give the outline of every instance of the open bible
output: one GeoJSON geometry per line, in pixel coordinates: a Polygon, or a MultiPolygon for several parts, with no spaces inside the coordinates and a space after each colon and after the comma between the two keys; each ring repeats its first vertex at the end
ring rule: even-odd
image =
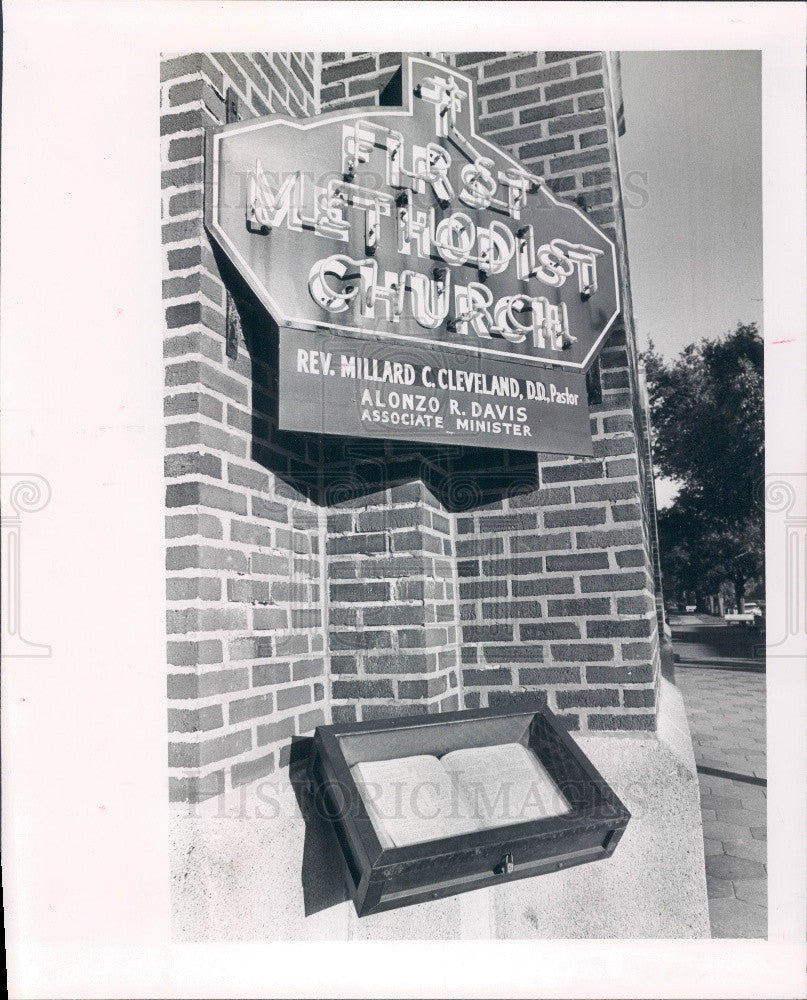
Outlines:
{"type": "Polygon", "coordinates": [[[565,814],[572,809],[534,753],[518,742],[498,745],[454,750],[442,756],[418,755],[354,764],[351,771],[380,842],[387,849],[497,827],[565,814]]]}

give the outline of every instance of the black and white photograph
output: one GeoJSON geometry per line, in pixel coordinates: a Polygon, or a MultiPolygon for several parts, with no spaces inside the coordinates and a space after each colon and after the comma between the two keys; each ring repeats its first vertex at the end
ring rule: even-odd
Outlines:
{"type": "Polygon", "coordinates": [[[80,35],[68,3],[11,4],[5,37],[3,184],[3,282],[3,846],[11,996],[807,996],[805,969],[805,449],[803,9],[787,4],[81,3],[92,109],[42,116],[46,100],[61,110],[75,90],[63,41],[80,35]]]}
{"type": "Polygon", "coordinates": [[[766,937],[765,637],[760,62],[756,52],[515,52],[409,53],[191,53],[163,59],[161,95],[166,384],[166,492],[169,751],[175,929],[182,939],[256,938],[493,937],[766,937]],[[637,317],[645,303],[654,324],[643,338],[637,317]],[[633,228],[641,262],[631,283],[633,228]],[[701,87],[714,99],[697,109],[692,102],[701,87]]]}

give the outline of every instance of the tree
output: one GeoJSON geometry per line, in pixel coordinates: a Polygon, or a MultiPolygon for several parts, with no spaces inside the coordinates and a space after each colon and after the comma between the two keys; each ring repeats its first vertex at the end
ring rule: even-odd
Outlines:
{"type": "Polygon", "coordinates": [[[764,442],[763,343],[755,324],[739,324],[733,334],[687,346],[677,359],[670,363],[651,346],[644,359],[647,375],[655,464],[662,473],[681,482],[681,489],[670,509],[659,512],[659,539],[662,552],[662,570],[676,589],[715,593],[724,579],[732,582],[738,606],[742,608],[748,581],[762,576],[764,565],[764,510],[763,506],[764,442]]]}

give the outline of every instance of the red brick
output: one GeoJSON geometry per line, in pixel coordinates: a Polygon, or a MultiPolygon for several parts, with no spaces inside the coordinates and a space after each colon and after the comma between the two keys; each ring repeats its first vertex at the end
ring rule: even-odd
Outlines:
{"type": "Polygon", "coordinates": [[[613,177],[610,167],[606,167],[597,169],[593,171],[584,171],[582,177],[582,183],[583,187],[590,187],[602,185],[611,185],[613,177]]]}
{"type": "Polygon", "coordinates": [[[187,136],[170,140],[168,151],[168,160],[173,162],[183,160],[202,157],[204,152],[204,136],[200,133],[199,135],[187,136]]]}
{"type": "Polygon", "coordinates": [[[245,515],[247,506],[246,499],[243,495],[208,483],[193,481],[171,484],[166,489],[166,507],[171,508],[198,505],[245,515]]]}
{"type": "Polygon", "coordinates": [[[336,680],[332,682],[332,698],[337,699],[388,698],[392,698],[394,694],[392,681],[384,679],[366,680],[336,680]]]}
{"type": "Polygon", "coordinates": [[[260,746],[286,739],[294,735],[295,729],[293,718],[286,718],[277,722],[259,725],[257,727],[257,745],[260,746]]]}
{"type": "Polygon", "coordinates": [[[170,708],[168,712],[168,732],[181,732],[188,733],[209,731],[223,726],[222,706],[218,705],[209,706],[191,709],[180,709],[170,708]]]}
{"type": "Polygon", "coordinates": [[[488,703],[491,708],[516,709],[538,707],[546,705],[547,699],[546,693],[541,691],[491,691],[488,696],[488,703]]]}
{"type": "MultiPolygon", "coordinates": [[[[548,129],[550,135],[566,134],[599,125],[603,125],[605,121],[604,111],[597,110],[573,115],[568,115],[554,118],[549,122],[548,129]]],[[[610,170],[607,174],[610,178],[610,170]]]]}
{"type": "Polygon", "coordinates": [[[541,470],[542,481],[546,483],[569,482],[579,480],[587,480],[604,478],[604,468],[602,462],[587,462],[583,461],[573,463],[569,465],[543,466],[541,470]]]}
{"type": "Polygon", "coordinates": [[[545,86],[545,98],[549,100],[590,91],[594,91],[605,88],[602,74],[593,74],[545,86]]]}
{"type": "Polygon", "coordinates": [[[510,543],[512,551],[521,553],[526,552],[546,551],[551,552],[572,549],[571,538],[571,532],[559,532],[552,534],[529,534],[524,536],[516,535],[511,536],[510,543]]]}
{"type": "Polygon", "coordinates": [[[578,626],[570,622],[543,622],[537,623],[521,624],[518,629],[521,641],[527,641],[561,639],[580,639],[580,632],[578,626]]]}
{"type": "MultiPolygon", "coordinates": [[[[543,568],[543,559],[532,555],[524,558],[517,558],[512,556],[496,560],[485,560],[480,564],[485,576],[498,576],[507,577],[528,576],[532,577],[541,572],[543,568]]],[[[469,573],[464,575],[473,576],[479,576],[479,572],[469,573]]],[[[480,563],[474,564],[479,567],[480,563]]]]}
{"type": "Polygon", "coordinates": [[[376,60],[370,56],[362,59],[352,60],[323,66],[322,83],[326,85],[337,81],[341,81],[374,71],[377,67],[376,60]]]}
{"type": "Polygon", "coordinates": [[[646,684],[652,682],[654,676],[652,663],[618,665],[604,664],[587,665],[585,671],[587,684],[646,684]]]}
{"type": "MultiPolygon", "coordinates": [[[[456,544],[456,552],[458,556],[483,555],[490,555],[501,554],[504,550],[504,539],[500,537],[492,538],[475,538],[458,540],[456,544]]],[[[473,532],[474,528],[473,521],[469,519],[469,530],[473,532]]]]}
{"type": "Polygon", "coordinates": [[[218,640],[209,639],[197,641],[169,641],[167,646],[168,664],[183,666],[193,666],[203,664],[222,663],[222,643],[218,640]]]}
{"type": "MultiPolygon", "coordinates": [[[[392,625],[410,625],[425,624],[425,611],[422,605],[391,605],[377,608],[364,608],[363,613],[364,624],[369,626],[392,625]]],[[[331,614],[337,609],[332,609],[331,614]]]]}
{"type": "Polygon", "coordinates": [[[539,646],[526,645],[522,642],[506,646],[492,645],[483,646],[482,653],[483,660],[487,663],[507,664],[512,663],[518,664],[523,663],[539,663],[543,661],[543,648],[539,646]]]}
{"type": "Polygon", "coordinates": [[[576,548],[581,549],[602,549],[611,547],[641,544],[643,540],[642,528],[615,528],[601,531],[576,531],[576,548]]]}
{"type": "Polygon", "coordinates": [[[231,701],[228,706],[228,721],[231,725],[271,714],[273,707],[273,694],[264,694],[231,701]]]}
{"type": "Polygon", "coordinates": [[[356,583],[354,584],[330,584],[330,596],[332,601],[355,602],[376,602],[389,600],[390,594],[390,583],[356,583]]]}
{"type": "Polygon", "coordinates": [[[231,780],[234,787],[249,783],[259,778],[264,777],[273,772],[275,768],[274,752],[255,759],[234,763],[231,768],[231,780]]]}
{"type": "Polygon", "coordinates": [[[570,77],[571,75],[571,67],[567,64],[555,64],[541,69],[520,73],[516,77],[516,87],[526,87],[570,77]]]}
{"type": "Polygon", "coordinates": [[[291,679],[291,672],[289,664],[281,662],[279,663],[266,663],[253,666],[252,671],[252,682],[254,687],[260,687],[288,683],[291,679]]]}
{"type": "Polygon", "coordinates": [[[465,642],[493,642],[512,641],[513,637],[513,624],[497,624],[495,625],[465,625],[463,628],[463,638],[465,642]]]}
{"type": "Polygon", "coordinates": [[[479,98],[487,97],[504,93],[510,89],[510,81],[505,77],[501,77],[493,80],[480,82],[477,87],[477,94],[479,98]]]}
{"type": "Polygon", "coordinates": [[[457,68],[461,69],[467,66],[495,59],[501,57],[505,54],[501,52],[462,52],[455,55],[454,62],[457,68]]]}
{"type": "MultiPolygon", "coordinates": [[[[365,671],[370,674],[379,673],[399,675],[410,674],[422,674],[436,668],[436,663],[433,655],[408,651],[400,651],[393,655],[381,654],[365,657],[363,661],[365,671]]],[[[355,658],[349,658],[352,664],[356,663],[355,658]]],[[[340,657],[338,661],[342,662],[346,658],[340,657]]],[[[356,670],[346,671],[343,672],[356,672],[356,670]]],[[[331,657],[332,665],[335,659],[331,657]]]]}
{"type": "Polygon", "coordinates": [[[636,596],[620,597],[617,600],[617,615],[635,614],[639,614],[655,610],[655,602],[653,596],[646,594],[636,596]]]}
{"type": "Polygon", "coordinates": [[[399,704],[384,704],[380,705],[372,704],[362,705],[361,710],[362,720],[386,719],[412,715],[425,714],[429,713],[429,706],[421,702],[408,702],[399,704]]]}
{"type": "Polygon", "coordinates": [[[574,593],[574,580],[570,577],[550,577],[542,579],[522,580],[514,579],[511,584],[513,597],[526,596],[537,596],[570,594],[574,593]]]}
{"type": "Polygon", "coordinates": [[[251,502],[252,514],[262,519],[269,520],[280,523],[287,523],[289,518],[288,509],[285,504],[275,501],[270,501],[258,496],[253,496],[251,502]]]}
{"type": "Polygon", "coordinates": [[[638,475],[637,462],[633,459],[612,460],[606,463],[607,476],[610,478],[618,478],[638,475]]]}
{"type": "Polygon", "coordinates": [[[162,189],[173,187],[179,188],[195,184],[201,184],[203,180],[203,169],[200,161],[196,161],[170,170],[163,170],[161,180],[162,189]]]}
{"type": "Polygon", "coordinates": [[[589,621],[586,626],[588,638],[644,637],[650,636],[654,628],[653,623],[647,619],[631,620],[608,619],[602,620],[589,621]]]}
{"type": "Polygon", "coordinates": [[[593,485],[575,485],[574,490],[575,502],[582,503],[603,500],[615,501],[636,498],[639,494],[639,488],[637,483],[633,482],[605,483],[593,485]]]}
{"type": "Polygon", "coordinates": [[[608,567],[608,552],[589,552],[558,555],[546,555],[546,572],[566,572],[581,569],[604,569],[608,567]]]}
{"type": "Polygon", "coordinates": [[[521,124],[552,119],[560,115],[571,113],[574,109],[574,102],[570,99],[553,102],[542,102],[530,107],[525,108],[519,112],[519,120],[521,124]]]}
{"type": "Polygon", "coordinates": [[[169,777],[169,801],[174,802],[198,803],[224,792],[225,775],[223,769],[205,774],[185,776],[181,778],[169,777]]]}
{"type": "Polygon", "coordinates": [[[591,714],[588,719],[589,728],[594,731],[605,730],[621,730],[625,731],[636,730],[655,731],[655,714],[633,714],[627,715],[605,714],[591,714]]]}
{"type": "Polygon", "coordinates": [[[223,539],[223,531],[220,519],[209,514],[196,511],[195,512],[165,518],[165,531],[166,539],[189,538],[199,536],[209,539],[218,540],[223,539]]]}
{"type": "Polygon", "coordinates": [[[350,650],[384,648],[388,648],[392,645],[390,637],[385,631],[366,631],[362,632],[352,631],[335,631],[330,634],[331,649],[344,650],[350,650]]]}
{"type": "Polygon", "coordinates": [[[190,568],[199,569],[225,569],[243,573],[247,572],[247,559],[244,553],[224,548],[216,548],[208,546],[176,546],[168,549],[166,555],[166,568],[170,570],[178,570],[190,568]]]}
{"type": "Polygon", "coordinates": [[[487,620],[530,618],[542,618],[542,607],[537,601],[512,601],[510,602],[495,603],[487,602],[483,603],[482,608],[483,618],[487,620]]]}
{"type": "Polygon", "coordinates": [[[526,106],[538,103],[537,98],[539,95],[538,87],[530,90],[517,91],[500,97],[492,97],[487,100],[487,107],[489,112],[496,112],[513,108],[526,106]]]}
{"type": "Polygon", "coordinates": [[[531,52],[507,58],[486,62],[483,64],[483,74],[485,79],[497,76],[506,75],[510,75],[520,70],[527,70],[537,65],[537,53],[531,52]]]}
{"type": "Polygon", "coordinates": [[[603,661],[614,660],[614,650],[612,645],[608,644],[582,643],[571,643],[569,644],[552,644],[550,648],[553,660],[570,662],[603,661]]]}
{"type": "Polygon", "coordinates": [[[630,573],[618,574],[583,575],[580,579],[582,593],[606,592],[643,589],[651,585],[645,573],[630,573]]]}
{"type": "Polygon", "coordinates": [[[548,601],[548,615],[553,616],[607,615],[611,613],[611,602],[609,597],[597,598],[573,598],[548,601]]]}
{"type": "Polygon", "coordinates": [[[310,703],[312,699],[312,693],[309,685],[302,685],[292,688],[285,688],[278,690],[276,694],[278,710],[282,710],[310,703]]]}
{"type": "Polygon", "coordinates": [[[512,671],[507,668],[496,668],[492,669],[464,669],[462,673],[463,679],[463,683],[470,686],[487,686],[502,685],[509,686],[512,682],[512,671]]]}
{"type": "Polygon", "coordinates": [[[198,383],[229,398],[243,405],[248,405],[249,399],[249,394],[246,386],[239,381],[228,376],[209,364],[191,360],[167,366],[166,371],[166,386],[179,386],[198,383]]]}
{"type": "Polygon", "coordinates": [[[560,136],[542,141],[530,143],[521,147],[521,156],[527,159],[549,155],[574,149],[574,139],[570,136],[560,136]]]}
{"type": "Polygon", "coordinates": [[[232,607],[223,609],[217,608],[184,608],[177,610],[168,610],[166,614],[167,622],[167,629],[169,633],[184,633],[198,631],[211,631],[241,629],[246,627],[247,623],[246,612],[239,608],[232,607]]]}
{"type": "Polygon", "coordinates": [[[445,692],[447,685],[445,674],[425,679],[411,680],[402,680],[398,682],[398,689],[397,696],[401,699],[418,699],[434,697],[445,692]]]}
{"type": "Polygon", "coordinates": [[[621,648],[622,657],[627,660],[634,660],[649,659],[653,654],[653,649],[651,643],[647,642],[623,642],[621,648]]]}
{"type": "Polygon", "coordinates": [[[165,59],[162,59],[160,67],[160,81],[163,82],[192,74],[198,72],[200,67],[200,55],[197,53],[165,59]]]}
{"type": "Polygon", "coordinates": [[[169,251],[167,254],[168,265],[170,270],[180,270],[200,265],[201,260],[201,248],[197,246],[191,246],[169,251]]]}
{"type": "MultiPolygon", "coordinates": [[[[579,144],[582,149],[600,145],[604,145],[607,141],[607,132],[603,129],[597,129],[592,131],[583,133],[579,136],[579,144]]],[[[612,198],[609,190],[607,200],[611,202],[612,198]]]]}
{"type": "Polygon", "coordinates": [[[205,577],[201,578],[169,577],[166,581],[166,596],[168,600],[177,601],[195,600],[218,601],[221,597],[221,581],[214,578],[205,577]]]}
{"type": "Polygon", "coordinates": [[[581,681],[580,668],[576,666],[550,666],[538,668],[532,667],[518,669],[518,683],[522,685],[533,685],[537,686],[567,684],[579,684],[581,681]]]}
{"type": "Polygon", "coordinates": [[[325,672],[325,663],[323,659],[312,659],[297,662],[293,666],[293,676],[295,681],[300,679],[323,676],[325,672]]]}
{"type": "Polygon", "coordinates": [[[169,766],[176,767],[200,767],[232,757],[251,749],[252,744],[251,733],[248,729],[238,732],[229,734],[199,743],[169,743],[169,766]]]}
{"type": "Polygon", "coordinates": [[[654,708],[656,703],[655,691],[652,689],[637,689],[635,690],[627,689],[622,692],[623,700],[623,704],[627,707],[654,708]]]}
{"type": "Polygon", "coordinates": [[[598,93],[582,94],[576,98],[579,111],[591,110],[604,107],[605,103],[605,95],[602,91],[598,93]]]}
{"type": "Polygon", "coordinates": [[[615,689],[585,689],[574,691],[558,691],[555,695],[557,707],[561,709],[572,707],[616,707],[620,705],[619,691],[615,689]]]}
{"type": "Polygon", "coordinates": [[[577,506],[567,510],[550,511],[544,512],[544,523],[547,528],[577,526],[582,525],[603,524],[606,520],[606,511],[604,507],[581,507],[577,506]]]}
{"type": "Polygon", "coordinates": [[[163,114],[160,121],[160,136],[167,136],[182,132],[187,132],[197,129],[201,129],[218,123],[212,114],[205,108],[198,108],[171,114],[163,114]]]}
{"type": "Polygon", "coordinates": [[[507,595],[507,584],[505,580],[493,579],[479,582],[460,582],[459,587],[460,599],[467,600],[481,598],[504,597],[507,595]]]}

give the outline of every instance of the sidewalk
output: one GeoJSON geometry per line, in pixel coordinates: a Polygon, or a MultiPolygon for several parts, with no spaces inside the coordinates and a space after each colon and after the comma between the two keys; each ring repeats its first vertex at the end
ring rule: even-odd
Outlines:
{"type": "Polygon", "coordinates": [[[765,690],[764,663],[740,647],[742,642],[759,644],[765,639],[727,635],[724,623],[700,616],[684,616],[672,628],[675,651],[680,657],[675,667],[675,681],[684,699],[699,773],[707,880],[712,937],[767,937],[767,904],[765,690]],[[725,649],[727,642],[736,647],[736,651],[725,649]]]}

